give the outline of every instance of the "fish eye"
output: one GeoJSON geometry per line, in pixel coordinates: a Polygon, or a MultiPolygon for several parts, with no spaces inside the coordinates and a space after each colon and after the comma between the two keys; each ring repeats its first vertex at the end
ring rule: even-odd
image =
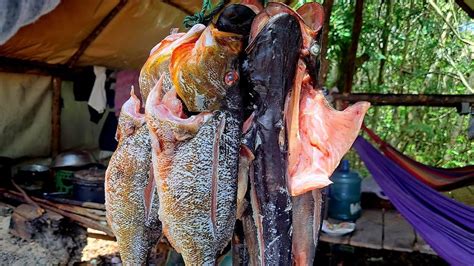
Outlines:
{"type": "Polygon", "coordinates": [[[226,73],[225,76],[224,80],[227,85],[230,86],[234,85],[238,80],[239,79],[239,75],[237,71],[233,70],[226,73]]]}

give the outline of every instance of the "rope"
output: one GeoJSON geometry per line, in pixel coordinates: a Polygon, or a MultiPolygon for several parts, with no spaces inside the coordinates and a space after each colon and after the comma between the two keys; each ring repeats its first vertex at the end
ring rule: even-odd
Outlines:
{"type": "Polygon", "coordinates": [[[200,12],[197,13],[192,16],[186,16],[184,19],[183,24],[186,28],[190,28],[195,25],[198,24],[202,24],[206,25],[210,23],[215,15],[219,13],[224,7],[224,6],[230,2],[230,0],[222,0],[214,7],[212,7],[212,3],[211,0],[203,0],[202,8],[200,12]],[[209,12],[207,15],[205,14],[209,12]]]}

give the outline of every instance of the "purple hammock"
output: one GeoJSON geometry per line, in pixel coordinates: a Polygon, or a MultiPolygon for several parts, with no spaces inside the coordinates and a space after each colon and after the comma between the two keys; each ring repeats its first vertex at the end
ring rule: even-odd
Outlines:
{"type": "Polygon", "coordinates": [[[378,184],[397,209],[435,251],[441,257],[453,265],[474,265],[474,208],[464,205],[449,198],[429,187],[418,180],[408,172],[386,157],[366,140],[359,136],[354,143],[354,147],[378,184]]]}

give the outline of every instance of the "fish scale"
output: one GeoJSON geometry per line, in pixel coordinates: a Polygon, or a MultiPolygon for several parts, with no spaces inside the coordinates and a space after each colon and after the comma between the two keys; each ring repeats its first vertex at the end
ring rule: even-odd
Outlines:
{"type": "Polygon", "coordinates": [[[140,124],[125,114],[120,115],[118,133],[126,123],[132,121],[136,128],[134,133],[129,136],[125,136],[125,132],[122,132],[123,137],[118,146],[111,159],[107,170],[105,183],[107,218],[116,237],[119,246],[120,254],[125,265],[144,265],[151,248],[157,241],[161,235],[161,225],[158,219],[158,196],[155,189],[152,205],[148,219],[145,214],[144,191],[148,184],[149,180],[151,153],[151,145],[148,130],[144,124],[140,124]]]}
{"type": "Polygon", "coordinates": [[[158,179],[159,194],[162,205],[160,209],[160,217],[164,225],[166,234],[173,245],[184,257],[186,264],[212,264],[216,253],[226,246],[232,235],[232,229],[235,222],[235,211],[237,183],[237,165],[239,149],[239,135],[240,121],[231,119],[232,116],[226,112],[216,111],[211,119],[203,125],[197,134],[190,140],[177,145],[175,154],[170,172],[164,179],[158,179]],[[216,195],[217,203],[216,215],[217,219],[216,227],[212,224],[211,211],[212,163],[212,158],[214,142],[218,126],[223,119],[227,122],[220,140],[217,183],[218,190],[216,195]],[[165,183],[168,189],[162,189],[165,183]],[[189,164],[190,160],[197,163],[189,164]]]}

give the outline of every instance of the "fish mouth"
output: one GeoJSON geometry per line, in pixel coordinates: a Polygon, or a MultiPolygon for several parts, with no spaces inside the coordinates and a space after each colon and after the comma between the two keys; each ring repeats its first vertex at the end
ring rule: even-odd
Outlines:
{"type": "Polygon", "coordinates": [[[211,113],[204,112],[194,115],[188,116],[183,109],[183,103],[177,96],[176,91],[172,88],[163,95],[163,76],[162,76],[150,93],[145,108],[146,118],[149,125],[149,129],[154,133],[163,135],[168,140],[172,142],[185,140],[190,138],[196,134],[201,126],[211,117],[211,113]]]}
{"type": "Polygon", "coordinates": [[[141,103],[139,98],[135,95],[134,91],[134,87],[132,85],[130,93],[130,98],[122,105],[121,112],[130,117],[133,119],[139,120],[143,120],[144,123],[144,114],[140,113],[141,107],[141,103]]]}

